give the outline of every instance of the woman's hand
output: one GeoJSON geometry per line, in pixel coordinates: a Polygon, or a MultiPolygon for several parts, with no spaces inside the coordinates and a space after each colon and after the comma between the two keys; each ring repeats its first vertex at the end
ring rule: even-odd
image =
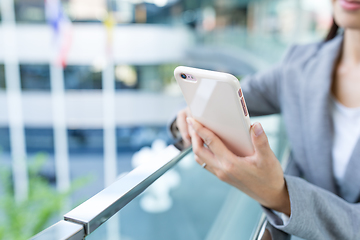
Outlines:
{"type": "Polygon", "coordinates": [[[187,120],[186,122],[187,117],[190,117],[191,115],[189,107],[186,108],[178,112],[176,120],[176,125],[180,133],[183,140],[184,147],[189,147],[191,144],[191,139],[189,134],[189,130],[187,120]]]}
{"type": "Polygon", "coordinates": [[[257,201],[262,205],[269,208],[287,214],[289,217],[291,213],[289,196],[285,182],[282,169],[280,164],[276,157],[270,148],[267,137],[260,123],[255,123],[251,128],[251,137],[256,152],[252,156],[244,157],[239,157],[233,154],[214,133],[203,126],[192,118],[186,118],[189,125],[189,134],[190,134],[196,161],[201,165],[206,162],[206,168],[221,180],[230,184],[239,189],[257,201]],[[207,147],[203,146],[205,142],[207,147]]]}

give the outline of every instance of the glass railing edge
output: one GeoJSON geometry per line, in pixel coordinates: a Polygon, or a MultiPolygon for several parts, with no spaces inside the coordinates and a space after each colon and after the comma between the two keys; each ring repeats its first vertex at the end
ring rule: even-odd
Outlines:
{"type": "Polygon", "coordinates": [[[64,220],[76,223],[84,224],[85,234],[88,235],[98,228],[101,225],[105,222],[148,187],[156,180],[192,151],[191,147],[181,152],[177,151],[176,155],[169,157],[169,153],[174,154],[174,147],[170,146],[162,152],[162,156],[158,155],[161,160],[154,162],[149,162],[138,167],[103,190],[71,211],[64,215],[64,220]]]}

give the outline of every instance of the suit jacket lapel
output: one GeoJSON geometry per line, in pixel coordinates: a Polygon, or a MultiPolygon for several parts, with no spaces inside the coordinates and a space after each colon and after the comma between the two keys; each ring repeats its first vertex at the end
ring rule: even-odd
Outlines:
{"type": "Polygon", "coordinates": [[[304,74],[308,79],[304,80],[302,89],[303,93],[302,103],[303,133],[305,133],[304,144],[306,151],[306,158],[310,169],[306,169],[305,177],[311,182],[319,186],[332,192],[337,193],[337,189],[333,175],[332,160],[333,130],[330,108],[330,104],[332,77],[334,67],[341,47],[342,37],[338,37],[333,40],[325,44],[315,57],[311,61],[304,70],[304,74]]]}

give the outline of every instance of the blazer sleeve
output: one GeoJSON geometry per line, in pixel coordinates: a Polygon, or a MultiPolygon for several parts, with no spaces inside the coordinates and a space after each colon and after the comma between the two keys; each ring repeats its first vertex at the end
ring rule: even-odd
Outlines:
{"type": "Polygon", "coordinates": [[[291,46],[288,50],[281,62],[267,70],[257,73],[257,74],[245,77],[244,79],[240,81],[241,86],[249,112],[250,116],[258,116],[274,114],[280,113],[281,109],[282,81],[286,81],[283,73],[289,62],[292,62],[293,54],[297,46],[291,46]]]}
{"type": "Polygon", "coordinates": [[[297,236],[306,239],[322,240],[335,239],[360,239],[360,207],[359,203],[355,204],[347,202],[345,200],[330,192],[314,185],[298,177],[284,175],[289,193],[291,205],[291,214],[290,219],[285,225],[279,216],[269,209],[265,209],[269,222],[276,228],[289,234],[297,236]]]}

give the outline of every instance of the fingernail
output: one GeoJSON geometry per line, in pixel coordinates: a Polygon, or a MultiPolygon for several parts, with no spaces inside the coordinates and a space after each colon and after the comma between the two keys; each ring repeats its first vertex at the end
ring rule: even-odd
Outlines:
{"type": "Polygon", "coordinates": [[[260,123],[255,123],[253,127],[255,135],[258,136],[260,136],[264,131],[260,123]]]}
{"type": "Polygon", "coordinates": [[[189,117],[187,117],[186,120],[189,125],[192,126],[192,119],[189,117]]]}

